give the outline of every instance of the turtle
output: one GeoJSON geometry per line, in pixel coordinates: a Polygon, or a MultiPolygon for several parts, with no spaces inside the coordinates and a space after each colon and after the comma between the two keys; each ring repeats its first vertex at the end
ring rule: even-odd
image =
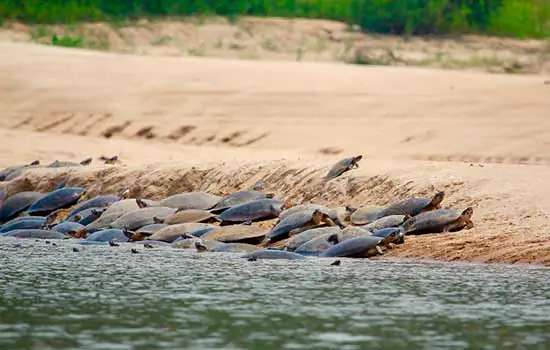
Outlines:
{"type": "Polygon", "coordinates": [[[97,219],[101,216],[104,210],[104,208],[98,207],[91,207],[69,216],[65,219],[66,221],[77,222],[78,222],[84,225],[87,225],[91,223],[97,219]]]}
{"type": "Polygon", "coordinates": [[[199,240],[195,242],[195,246],[198,252],[203,252],[207,251],[214,252],[222,252],[243,253],[252,252],[260,250],[261,248],[255,245],[244,243],[225,243],[214,241],[213,243],[209,244],[208,240],[199,240]]]}
{"type": "Polygon", "coordinates": [[[162,206],[180,209],[195,209],[208,210],[214,207],[222,198],[222,197],[212,194],[205,192],[190,192],[186,193],[182,193],[170,196],[159,202],[159,205],[162,206]]]}
{"type": "MultiPolygon", "coordinates": [[[[212,226],[214,226],[210,224],[200,223],[184,223],[182,224],[170,225],[167,227],[156,232],[152,235],[147,238],[151,240],[156,240],[168,242],[172,242],[181,236],[190,234],[192,232],[201,228],[212,226]]],[[[139,241],[140,237],[135,235],[136,236],[131,239],[139,241]]]]}
{"type": "Polygon", "coordinates": [[[144,236],[149,236],[162,229],[169,226],[165,224],[156,223],[154,224],[150,224],[142,227],[137,230],[136,233],[146,235],[144,236]]]}
{"type": "Polygon", "coordinates": [[[265,198],[270,199],[274,198],[274,193],[265,193],[260,191],[254,190],[244,190],[242,191],[238,191],[228,195],[222,198],[210,211],[215,214],[218,214],[236,205],[242,204],[252,200],[265,199],[265,198]]]}
{"type": "Polygon", "coordinates": [[[184,210],[179,210],[175,212],[175,213],[163,218],[156,217],[155,220],[158,223],[163,223],[169,225],[185,223],[191,222],[206,223],[210,223],[218,221],[217,217],[209,211],[197,209],[188,209],[184,210]]]}
{"type": "Polygon", "coordinates": [[[358,237],[347,239],[331,247],[320,255],[320,257],[354,257],[356,258],[373,256],[384,253],[379,245],[384,238],[367,235],[358,237]]]}
{"type": "Polygon", "coordinates": [[[243,258],[253,261],[260,259],[275,259],[296,260],[305,259],[307,258],[303,255],[288,251],[279,250],[271,249],[264,249],[248,253],[241,256],[243,258]]]}
{"type": "Polygon", "coordinates": [[[334,164],[325,177],[325,180],[328,181],[340,176],[346,172],[355,168],[359,167],[358,163],[362,160],[362,155],[357,155],[357,156],[346,158],[341,160],[335,164],[334,164]]]}
{"type": "Polygon", "coordinates": [[[67,239],[72,237],[63,233],[51,230],[37,229],[17,229],[19,230],[14,230],[1,234],[4,236],[20,238],[48,239],[67,239]]]}
{"type": "Polygon", "coordinates": [[[19,229],[39,229],[44,226],[46,222],[46,218],[42,217],[22,217],[11,220],[5,224],[0,228],[0,233],[6,232],[19,229]]]}
{"type": "Polygon", "coordinates": [[[106,214],[106,212],[103,212],[101,216],[97,219],[86,226],[86,228],[89,232],[93,232],[99,230],[107,228],[108,226],[119,218],[124,215],[124,212],[115,212],[106,214]]]}
{"type": "Polygon", "coordinates": [[[142,208],[155,206],[157,203],[153,201],[147,199],[139,198],[125,198],[115,202],[108,206],[103,215],[108,215],[112,213],[120,213],[125,214],[132,211],[142,208]]]}
{"type": "Polygon", "coordinates": [[[211,225],[211,226],[204,227],[193,231],[189,233],[192,236],[197,237],[201,237],[206,234],[216,229],[218,227],[216,226],[211,225]]]}
{"type": "Polygon", "coordinates": [[[93,241],[108,242],[112,241],[121,242],[127,242],[131,239],[129,237],[130,233],[127,231],[119,229],[106,229],[104,230],[96,231],[90,235],[85,239],[88,241],[93,241]]]}
{"type": "Polygon", "coordinates": [[[399,241],[401,237],[403,237],[405,232],[403,228],[399,227],[389,227],[391,228],[386,228],[374,231],[372,234],[373,237],[379,237],[383,239],[380,243],[380,245],[385,247],[389,247],[399,241]]]}
{"type": "Polygon", "coordinates": [[[30,168],[35,168],[40,166],[40,162],[39,160],[35,160],[30,163],[22,165],[11,166],[3,169],[0,173],[0,181],[10,181],[19,176],[26,170],[30,168]]]}
{"type": "Polygon", "coordinates": [[[175,208],[160,206],[156,207],[148,207],[131,211],[123,215],[107,226],[110,228],[115,228],[131,230],[136,230],[146,225],[155,223],[154,217],[163,216],[173,214],[176,210],[175,208]]]}
{"type": "Polygon", "coordinates": [[[212,230],[201,236],[201,238],[217,240],[217,241],[225,243],[242,243],[257,244],[263,241],[267,233],[265,229],[249,225],[232,225],[228,226],[214,226],[212,230]]]}
{"type": "Polygon", "coordinates": [[[76,222],[64,221],[50,228],[52,229],[52,230],[66,234],[70,234],[74,236],[78,233],[87,233],[86,227],[83,225],[76,222]]]}
{"type": "Polygon", "coordinates": [[[342,236],[341,241],[344,241],[349,239],[367,235],[372,235],[373,232],[364,228],[360,226],[348,226],[342,230],[342,236]]]}
{"type": "Polygon", "coordinates": [[[110,195],[99,195],[101,196],[96,196],[90,199],[83,201],[79,203],[73,208],[69,214],[69,216],[72,216],[83,210],[91,208],[102,208],[110,206],[111,204],[120,200],[121,198],[120,196],[110,195]]]}
{"type": "Polygon", "coordinates": [[[6,222],[10,220],[26,210],[37,200],[44,196],[44,193],[32,191],[25,191],[14,194],[5,201],[0,209],[0,222],[6,222]]]}
{"type": "Polygon", "coordinates": [[[234,206],[226,210],[218,216],[221,222],[220,225],[225,225],[233,223],[239,223],[257,221],[272,219],[278,216],[285,206],[285,202],[277,199],[261,199],[257,200],[254,200],[234,206]]]}
{"type": "Polygon", "coordinates": [[[79,162],[74,162],[62,161],[56,160],[51,163],[45,167],[52,168],[69,167],[84,166],[88,165],[92,162],[92,158],[87,158],[79,162]]]}
{"type": "Polygon", "coordinates": [[[103,155],[99,157],[99,160],[103,161],[105,165],[106,164],[114,164],[118,162],[119,160],[117,155],[111,157],[103,156],[103,155]]]}
{"type": "Polygon", "coordinates": [[[46,215],[58,209],[70,207],[79,201],[86,193],[86,189],[79,187],[66,187],[48,193],[34,202],[27,210],[27,214],[34,216],[46,215]]]}
{"type": "Polygon", "coordinates": [[[327,214],[323,213],[320,209],[316,209],[312,212],[306,211],[293,214],[280,221],[266,236],[267,240],[266,245],[286,238],[293,235],[324,224],[331,226],[336,226],[336,225],[327,214]]]}
{"type": "Polygon", "coordinates": [[[440,205],[444,198],[445,194],[443,191],[440,191],[435,193],[433,197],[429,198],[422,197],[414,198],[410,198],[398,201],[392,204],[384,210],[378,215],[377,219],[380,218],[391,215],[407,215],[413,217],[423,212],[439,209],[440,205]]]}
{"type": "Polygon", "coordinates": [[[323,213],[327,215],[333,222],[342,228],[344,227],[342,220],[346,221],[349,216],[353,212],[354,208],[348,206],[335,208],[333,209],[322,205],[314,204],[301,204],[285,210],[279,215],[277,224],[291,215],[295,214],[299,212],[305,213],[309,213],[313,214],[314,210],[319,210],[323,213]]]}
{"type": "Polygon", "coordinates": [[[297,234],[291,237],[285,244],[284,249],[290,251],[295,251],[298,247],[315,238],[329,234],[337,234],[342,232],[341,228],[334,226],[330,226],[326,227],[319,227],[307,230],[297,234]]]}
{"type": "Polygon", "coordinates": [[[374,221],[366,225],[361,226],[361,228],[372,231],[378,230],[386,228],[395,227],[399,226],[411,217],[407,215],[388,215],[390,216],[385,216],[374,221]]]}
{"type": "Polygon", "coordinates": [[[368,206],[363,206],[359,208],[351,215],[350,220],[353,225],[365,225],[370,223],[376,220],[378,216],[378,214],[382,212],[386,207],[375,205],[366,205],[368,206]]]}
{"type": "Polygon", "coordinates": [[[439,209],[422,213],[406,221],[403,225],[405,231],[405,235],[418,235],[432,233],[455,232],[465,229],[469,229],[474,226],[472,220],[473,210],[472,206],[460,211],[448,209],[439,209]]]}
{"type": "Polygon", "coordinates": [[[342,237],[342,232],[337,233],[327,234],[315,238],[303,244],[294,251],[299,254],[306,255],[312,255],[316,256],[319,255],[333,246],[339,243],[342,237]]]}
{"type": "Polygon", "coordinates": [[[183,249],[196,249],[195,242],[199,242],[200,240],[199,238],[191,236],[187,234],[185,234],[172,241],[174,242],[168,243],[170,244],[172,248],[183,249]]]}

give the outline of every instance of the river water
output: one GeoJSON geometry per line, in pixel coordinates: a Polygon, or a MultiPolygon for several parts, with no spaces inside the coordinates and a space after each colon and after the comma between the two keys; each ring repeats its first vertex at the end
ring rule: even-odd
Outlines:
{"type": "Polygon", "coordinates": [[[235,254],[219,253],[196,253],[167,248],[147,249],[138,244],[138,254],[132,253],[128,244],[120,247],[85,246],[63,241],[54,246],[43,241],[3,238],[0,242],[0,349],[361,349],[550,349],[550,269],[537,267],[387,260],[363,260],[341,259],[341,266],[330,266],[334,259],[313,258],[299,261],[274,260],[249,262],[235,254]]]}

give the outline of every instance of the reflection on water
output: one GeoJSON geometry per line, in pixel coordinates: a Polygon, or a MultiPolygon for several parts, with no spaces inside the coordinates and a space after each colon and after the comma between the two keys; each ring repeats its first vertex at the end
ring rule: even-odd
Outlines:
{"type": "Polygon", "coordinates": [[[31,240],[4,238],[0,242],[0,349],[183,349],[413,349],[417,348],[534,349],[550,349],[550,269],[488,265],[342,259],[342,266],[329,266],[333,259],[315,258],[297,261],[264,261],[248,262],[237,255],[224,253],[192,253],[168,248],[139,249],[141,254],[132,254],[129,247],[79,246],[80,252],[73,252],[71,242],[56,242],[57,246],[31,240]]]}

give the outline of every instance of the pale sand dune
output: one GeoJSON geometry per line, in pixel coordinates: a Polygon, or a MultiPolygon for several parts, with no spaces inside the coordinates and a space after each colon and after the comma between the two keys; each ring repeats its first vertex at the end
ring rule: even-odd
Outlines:
{"type": "Polygon", "coordinates": [[[93,191],[116,192],[120,187],[137,183],[145,186],[144,196],[155,198],[196,188],[218,193],[244,188],[262,178],[273,191],[296,202],[311,201],[336,205],[384,204],[413,195],[429,195],[439,189],[448,193],[443,206],[457,208],[473,205],[475,228],[455,234],[409,238],[404,246],[391,252],[389,256],[499,262],[533,262],[550,265],[550,86],[543,84],[547,77],[500,75],[414,69],[283,62],[250,62],[210,59],[129,56],[20,44],[0,43],[0,165],[25,163],[34,160],[80,160],[90,156],[119,155],[126,165],[105,167],[92,164],[91,168],[60,170],[36,170],[28,173],[32,186],[49,190],[67,175],[69,184],[87,184],[93,191]],[[319,179],[339,158],[363,153],[362,167],[327,184],[319,179]],[[328,146],[343,150],[336,156],[321,155],[318,151],[328,146]]]}

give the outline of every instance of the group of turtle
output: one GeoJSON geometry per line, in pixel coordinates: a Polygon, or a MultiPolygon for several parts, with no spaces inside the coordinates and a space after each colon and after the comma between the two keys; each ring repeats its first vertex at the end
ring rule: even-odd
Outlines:
{"type": "MultiPolygon", "coordinates": [[[[473,227],[471,207],[459,210],[441,208],[444,192],[438,192],[430,197],[406,198],[385,206],[365,205],[356,208],[348,206],[334,207],[309,203],[294,205],[265,191],[260,181],[251,188],[223,195],[199,191],[179,193],[157,201],[133,196],[129,189],[123,189],[116,195],[100,195],[89,198],[86,188],[61,186],[50,192],[23,191],[2,199],[0,210],[0,236],[22,238],[47,239],[70,239],[81,244],[106,244],[117,246],[124,242],[143,245],[148,248],[163,246],[205,252],[237,252],[249,260],[264,259],[303,259],[310,256],[363,258],[383,254],[397,245],[404,244],[406,236],[433,233],[454,232],[473,227]]],[[[345,165],[348,170],[356,166],[356,162],[345,165]]]]}

